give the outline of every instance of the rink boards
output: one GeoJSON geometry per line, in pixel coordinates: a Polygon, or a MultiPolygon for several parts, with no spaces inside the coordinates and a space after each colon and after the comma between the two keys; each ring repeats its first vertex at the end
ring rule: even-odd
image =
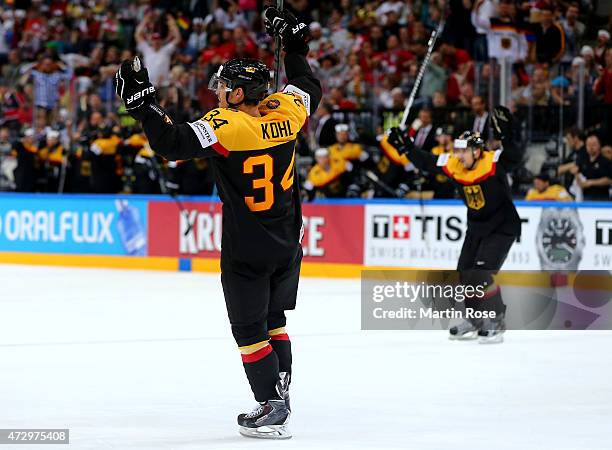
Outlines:
{"type": "MultiPolygon", "coordinates": [[[[219,267],[222,219],[220,202],[207,197],[185,197],[180,199],[183,212],[172,198],[159,196],[145,196],[2,194],[0,198],[0,262],[6,263],[217,272],[219,267]]],[[[451,269],[455,266],[465,233],[466,209],[459,201],[369,200],[325,200],[303,205],[305,233],[302,244],[305,253],[303,274],[307,276],[358,277],[364,268],[410,268],[451,269]]],[[[612,270],[612,204],[596,202],[570,203],[524,202],[517,203],[522,223],[522,237],[513,247],[504,266],[505,270],[612,270]]]]}

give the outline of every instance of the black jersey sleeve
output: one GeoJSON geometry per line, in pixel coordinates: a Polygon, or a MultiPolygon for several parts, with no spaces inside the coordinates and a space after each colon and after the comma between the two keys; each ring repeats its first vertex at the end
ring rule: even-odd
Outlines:
{"type": "Polygon", "coordinates": [[[205,146],[206,140],[196,135],[196,130],[189,124],[174,124],[167,114],[159,105],[152,103],[139,109],[135,117],[141,121],[143,128],[145,134],[153,151],[168,160],[172,161],[211,157],[217,154],[211,146],[205,146]]]}
{"type": "Polygon", "coordinates": [[[444,154],[437,156],[429,152],[415,148],[413,148],[405,154],[418,170],[441,174],[444,174],[443,168],[444,164],[440,164],[441,160],[448,157],[448,154],[444,154]]]}
{"type": "Polygon", "coordinates": [[[305,101],[305,105],[308,109],[309,114],[313,114],[317,109],[322,97],[322,91],[320,81],[315,77],[305,56],[296,52],[286,53],[284,60],[285,70],[288,81],[287,85],[283,91],[292,91],[301,94],[305,101]]]}
{"type": "Polygon", "coordinates": [[[512,170],[517,168],[522,162],[524,153],[521,146],[517,145],[514,139],[513,140],[511,137],[502,139],[502,146],[503,150],[501,153],[499,160],[500,164],[507,170],[512,170]]]}

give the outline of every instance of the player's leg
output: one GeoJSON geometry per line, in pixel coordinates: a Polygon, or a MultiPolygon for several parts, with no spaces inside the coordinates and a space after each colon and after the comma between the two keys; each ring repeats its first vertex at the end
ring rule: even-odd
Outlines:
{"type": "Polygon", "coordinates": [[[286,330],[286,320],[285,311],[295,309],[302,256],[302,250],[300,246],[295,256],[288,264],[280,267],[270,277],[270,287],[271,293],[267,324],[271,344],[279,360],[279,374],[287,406],[290,409],[289,391],[292,369],[292,355],[291,342],[286,330]]]}
{"type": "Polygon", "coordinates": [[[269,342],[267,322],[270,293],[270,282],[269,273],[259,272],[244,264],[229,263],[222,258],[222,273],[221,278],[232,331],[240,351],[246,375],[254,395],[259,404],[251,413],[238,415],[238,422],[241,434],[254,437],[285,438],[290,436],[285,433],[284,426],[289,416],[279,381],[279,361],[269,342]],[[266,429],[261,431],[262,426],[266,429]]]}
{"type": "Polygon", "coordinates": [[[300,246],[295,256],[289,263],[276,269],[270,278],[270,301],[267,326],[270,337],[270,342],[278,356],[279,360],[279,371],[291,373],[292,356],[290,340],[285,328],[286,322],[285,311],[294,309],[296,304],[302,256],[302,250],[300,246]]]}
{"type": "Polygon", "coordinates": [[[500,287],[495,283],[494,276],[502,267],[513,244],[516,238],[515,236],[501,233],[495,233],[483,239],[479,246],[476,257],[476,281],[480,284],[486,283],[487,287],[484,297],[477,301],[480,310],[488,312],[490,315],[494,312],[495,317],[484,319],[483,324],[479,331],[479,338],[481,343],[497,343],[503,341],[503,335],[505,331],[505,318],[506,306],[503,301],[500,287]]]}
{"type": "Polygon", "coordinates": [[[228,267],[223,267],[221,277],[227,309],[233,335],[239,347],[245,371],[256,400],[260,402],[274,397],[276,381],[278,380],[278,359],[268,341],[267,324],[269,289],[269,276],[262,276],[232,265],[228,267]]]}
{"type": "MultiPolygon", "coordinates": [[[[460,276],[460,280],[463,285],[467,285],[472,283],[471,276],[471,271],[475,263],[476,257],[480,242],[480,238],[474,235],[468,230],[465,237],[460,254],[457,266],[457,270],[460,276]]],[[[472,319],[467,319],[449,329],[449,338],[452,340],[472,340],[477,338],[478,331],[483,321],[472,319]]],[[[471,306],[468,298],[465,302],[466,308],[471,306]]]]}

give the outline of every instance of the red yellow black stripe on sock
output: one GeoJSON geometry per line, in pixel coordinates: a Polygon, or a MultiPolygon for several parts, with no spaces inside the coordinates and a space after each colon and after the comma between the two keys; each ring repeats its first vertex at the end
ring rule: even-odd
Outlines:
{"type": "Polygon", "coordinates": [[[482,300],[488,299],[500,293],[500,286],[495,283],[493,283],[489,285],[485,291],[484,295],[482,298],[482,300]]]}
{"type": "Polygon", "coordinates": [[[271,340],[289,340],[289,336],[286,332],[284,327],[274,329],[268,331],[268,334],[271,340]]]}
{"type": "Polygon", "coordinates": [[[262,359],[272,352],[272,348],[268,341],[266,340],[248,346],[238,347],[241,353],[242,361],[245,363],[251,363],[256,362],[262,359]]]}

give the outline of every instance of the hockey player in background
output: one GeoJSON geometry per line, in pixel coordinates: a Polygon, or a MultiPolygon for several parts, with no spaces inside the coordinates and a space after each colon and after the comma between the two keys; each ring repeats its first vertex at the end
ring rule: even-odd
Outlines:
{"type": "Polygon", "coordinates": [[[463,340],[479,337],[481,343],[493,343],[502,342],[505,329],[505,305],[502,299],[500,289],[495,283],[492,275],[496,274],[502,266],[514,241],[520,237],[521,221],[513,202],[507,178],[507,172],[521,164],[522,155],[513,142],[512,131],[512,116],[507,108],[499,106],[493,111],[492,120],[495,140],[501,140],[503,149],[492,151],[485,150],[485,144],[480,135],[467,131],[454,141],[453,153],[444,153],[436,156],[431,153],[417,149],[405,131],[395,128],[390,129],[388,142],[401,153],[407,156],[419,169],[448,176],[452,180],[468,210],[468,226],[457,267],[463,285],[486,285],[486,292],[483,298],[466,298],[466,308],[496,313],[494,319],[470,319],[449,330],[451,339],[463,340]]]}
{"type": "Polygon", "coordinates": [[[353,171],[353,164],[336,153],[332,154],[328,148],[319,148],[314,153],[315,159],[315,163],[309,172],[306,180],[303,185],[305,196],[309,201],[315,198],[339,198],[346,197],[348,188],[353,185],[354,176],[353,171]]]}
{"type": "Polygon", "coordinates": [[[116,92],[123,100],[129,113],[141,122],[152,149],[170,161],[209,157],[223,207],[223,223],[221,265],[221,279],[232,332],[241,353],[244,369],[258,405],[252,412],[238,415],[240,433],[247,436],[269,438],[291,438],[286,427],[290,413],[288,390],[290,381],[292,357],[289,338],[285,331],[285,311],[295,307],[302,254],[300,242],[302,233],[302,216],[294,164],[296,139],[309,114],[315,111],[321,98],[320,83],[313,75],[305,57],[308,52],[307,27],[288,12],[269,7],[264,13],[266,29],[272,36],[280,36],[285,53],[284,64],[288,83],[283,92],[269,95],[270,69],[260,61],[248,59],[231,60],[222,65],[210,81],[209,87],[216,92],[220,106],[192,123],[175,124],[155,101],[155,89],[149,81],[146,69],[141,69],[139,59],[123,62],[115,78],[116,92]]]}

